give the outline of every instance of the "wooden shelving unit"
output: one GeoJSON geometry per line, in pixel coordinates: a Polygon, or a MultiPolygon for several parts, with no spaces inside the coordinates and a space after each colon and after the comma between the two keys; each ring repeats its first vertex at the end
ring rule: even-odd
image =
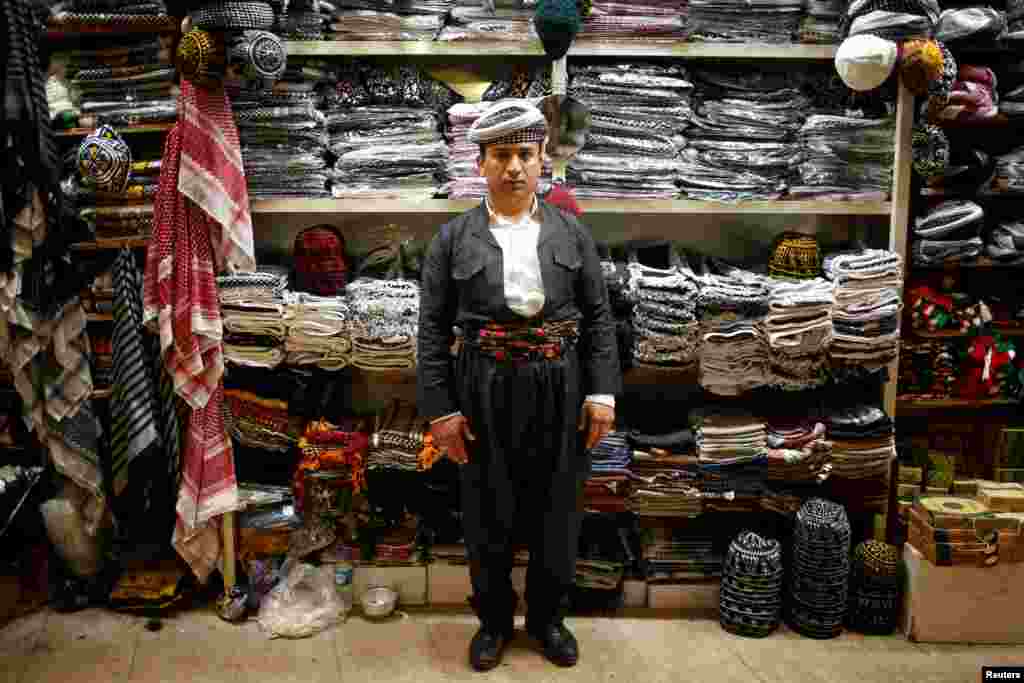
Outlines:
{"type": "MultiPolygon", "coordinates": [[[[973,333],[965,333],[955,330],[940,330],[936,331],[916,330],[911,330],[912,334],[920,338],[931,339],[965,339],[978,335],[973,333]]],[[[1024,329],[1015,328],[1005,329],[993,328],[990,332],[986,332],[982,334],[994,333],[1006,337],[1024,337],[1024,329]]]]}
{"type": "Polygon", "coordinates": [[[914,270],[948,270],[965,268],[968,269],[983,269],[990,268],[1001,269],[1024,268],[1024,262],[1017,263],[996,261],[985,257],[981,257],[973,261],[961,263],[962,262],[949,262],[932,266],[914,265],[914,270]]]}
{"type": "MultiPolygon", "coordinates": [[[[117,127],[118,134],[134,134],[165,133],[172,129],[174,124],[170,123],[163,123],[161,124],[145,124],[122,126],[117,127]]],[[[84,137],[94,132],[95,128],[73,128],[55,132],[55,136],[59,138],[65,138],[84,137]]]]}
{"type": "Polygon", "coordinates": [[[963,409],[973,410],[997,408],[1006,408],[1019,405],[1019,402],[1011,399],[963,399],[957,398],[927,399],[899,398],[898,405],[901,413],[928,411],[928,410],[963,409]]]}
{"type": "Polygon", "coordinates": [[[113,315],[104,313],[88,313],[86,316],[88,322],[104,322],[113,321],[113,315]]]}
{"type": "Polygon", "coordinates": [[[109,399],[112,395],[112,388],[105,388],[103,389],[94,389],[91,394],[91,398],[100,400],[103,399],[109,399]]]}
{"type": "Polygon", "coordinates": [[[71,249],[75,251],[95,251],[126,248],[143,248],[147,246],[149,242],[149,238],[128,238],[124,239],[99,240],[92,242],[84,242],[72,244],[71,249]]]}

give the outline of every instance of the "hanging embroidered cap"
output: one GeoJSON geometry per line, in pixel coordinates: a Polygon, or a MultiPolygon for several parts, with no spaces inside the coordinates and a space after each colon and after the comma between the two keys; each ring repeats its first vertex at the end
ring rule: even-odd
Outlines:
{"type": "Polygon", "coordinates": [[[216,86],[224,78],[226,63],[225,46],[221,35],[200,29],[192,29],[181,37],[176,54],[175,64],[180,74],[195,85],[207,88],[216,86]]]}
{"type": "Polygon", "coordinates": [[[237,1],[235,2],[217,2],[206,5],[192,12],[189,16],[191,20],[191,25],[196,28],[230,30],[265,30],[270,29],[274,26],[275,18],[274,11],[271,5],[265,2],[251,1],[237,1]]]}
{"type": "Polygon", "coordinates": [[[287,52],[284,42],[276,35],[266,31],[251,30],[243,32],[234,39],[228,51],[228,63],[240,68],[243,75],[249,78],[267,81],[275,81],[283,75],[287,65],[287,52]]]}
{"type": "Polygon", "coordinates": [[[843,81],[848,87],[856,91],[869,91],[883,84],[894,70],[898,54],[898,47],[895,42],[872,35],[856,35],[844,40],[838,49],[835,58],[835,67],[843,81]]]}
{"type": "Polygon", "coordinates": [[[78,168],[83,179],[90,185],[102,191],[120,194],[124,192],[127,187],[132,159],[130,148],[112,127],[104,125],[83,140],[78,151],[78,168]]]}
{"type": "Polygon", "coordinates": [[[941,77],[930,82],[928,88],[928,110],[934,112],[940,110],[948,104],[953,87],[958,75],[958,65],[950,50],[940,41],[935,41],[941,51],[943,60],[941,77]]]}
{"type": "Polygon", "coordinates": [[[943,54],[937,42],[933,40],[911,40],[903,43],[901,48],[899,65],[902,82],[916,96],[926,96],[931,83],[941,78],[943,71],[943,54]]]}
{"type": "Polygon", "coordinates": [[[474,122],[467,133],[469,142],[480,145],[501,144],[526,144],[543,142],[547,134],[546,116],[535,106],[527,100],[507,100],[494,106],[474,122]]]}
{"type": "Polygon", "coordinates": [[[942,129],[937,126],[926,124],[918,124],[913,131],[912,137],[913,169],[926,181],[944,174],[949,164],[950,150],[950,143],[942,129]]]}
{"type": "Polygon", "coordinates": [[[345,241],[340,231],[331,225],[322,224],[305,229],[297,235],[294,242],[295,275],[296,289],[322,296],[336,296],[344,292],[348,279],[349,268],[345,252],[345,241]]]}
{"type": "Polygon", "coordinates": [[[579,30],[581,25],[580,8],[575,0],[539,0],[534,17],[534,25],[544,47],[546,54],[553,60],[561,59],[567,52],[579,30]]]}

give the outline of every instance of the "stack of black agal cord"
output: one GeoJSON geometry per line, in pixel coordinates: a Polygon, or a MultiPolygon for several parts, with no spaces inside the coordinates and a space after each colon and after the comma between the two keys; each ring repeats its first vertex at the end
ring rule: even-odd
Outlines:
{"type": "Polygon", "coordinates": [[[889,634],[895,630],[899,598],[900,579],[898,571],[899,561],[898,552],[895,546],[877,540],[868,540],[858,545],[853,554],[849,584],[849,600],[847,622],[850,628],[864,633],[879,634],[889,634]]]}
{"type": "Polygon", "coordinates": [[[751,531],[744,531],[732,542],[728,550],[723,568],[720,596],[720,623],[725,630],[738,635],[753,637],[765,637],[777,628],[780,621],[782,601],[783,567],[780,544],[777,540],[764,538],[751,531]]]}
{"type": "Polygon", "coordinates": [[[836,503],[818,498],[807,500],[797,513],[788,593],[787,622],[794,630],[808,637],[826,639],[841,635],[847,605],[851,528],[844,508],[836,503]]]}

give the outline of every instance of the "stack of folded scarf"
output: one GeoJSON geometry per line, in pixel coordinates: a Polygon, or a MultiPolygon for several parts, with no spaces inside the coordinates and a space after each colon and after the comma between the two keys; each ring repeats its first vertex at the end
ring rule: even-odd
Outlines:
{"type": "Polygon", "coordinates": [[[449,22],[438,35],[439,41],[483,40],[524,41],[537,40],[537,36],[533,23],[535,4],[532,0],[495,0],[489,3],[484,0],[456,0],[450,14],[449,22]],[[488,7],[488,3],[493,7],[493,12],[488,7]]]}
{"type": "Polygon", "coordinates": [[[699,282],[691,270],[679,268],[658,269],[631,262],[629,266],[629,287],[634,305],[634,336],[633,359],[641,365],[691,368],[696,360],[700,341],[700,325],[696,316],[699,282]]]}
{"type": "Polygon", "coordinates": [[[382,408],[376,417],[374,431],[370,437],[366,461],[366,470],[389,469],[416,472],[419,468],[419,453],[424,448],[425,421],[419,417],[415,405],[392,400],[382,408]]]}
{"type": "Polygon", "coordinates": [[[939,4],[934,0],[852,0],[848,5],[841,22],[840,32],[842,37],[863,34],[871,34],[894,41],[930,38],[934,27],[940,16],[939,4]]]}
{"type": "Polygon", "coordinates": [[[97,239],[124,239],[149,237],[152,229],[153,205],[161,164],[160,160],[150,161],[136,161],[130,163],[129,179],[123,190],[99,189],[79,181],[77,175],[64,181],[63,186],[65,197],[75,202],[79,216],[90,228],[97,239]]]}
{"type": "Polygon", "coordinates": [[[847,3],[843,0],[806,0],[804,4],[806,13],[801,22],[798,34],[798,39],[801,43],[824,44],[837,44],[841,42],[840,21],[847,3]]]}
{"type": "Polygon", "coordinates": [[[266,368],[274,368],[284,360],[285,355],[283,347],[286,331],[283,315],[288,274],[275,270],[263,270],[222,276],[217,278],[224,328],[224,352],[226,360],[237,365],[266,368]]]}
{"type": "Polygon", "coordinates": [[[798,167],[799,175],[788,192],[794,197],[829,199],[852,199],[861,200],[884,199],[890,191],[894,161],[895,118],[867,118],[834,113],[809,115],[800,131],[799,138],[803,153],[798,167]]]}
{"type": "Polygon", "coordinates": [[[417,68],[407,65],[390,69],[377,65],[355,63],[342,74],[326,113],[331,152],[338,157],[332,172],[334,197],[397,196],[411,198],[431,198],[445,180],[448,148],[441,133],[441,117],[459,98],[448,87],[417,68]]]}
{"type": "Polygon", "coordinates": [[[794,485],[808,484],[816,485],[826,480],[831,472],[831,462],[832,444],[826,440],[826,425],[821,422],[781,417],[774,417],[767,424],[767,478],[773,488],[790,488],[794,485]]]}
{"type": "Polygon", "coordinates": [[[948,101],[945,106],[937,110],[933,108],[928,110],[930,117],[936,121],[964,123],[981,123],[992,119],[999,114],[999,101],[996,75],[989,67],[961,64],[948,101]]]}
{"type": "Polygon", "coordinates": [[[413,566],[419,562],[419,554],[417,550],[417,535],[414,529],[400,527],[389,531],[376,539],[373,562],[374,566],[390,566],[394,567],[413,566]]]}
{"type": "Polygon", "coordinates": [[[737,0],[690,0],[690,19],[691,39],[700,41],[768,43],[792,42],[796,36],[803,12],[803,0],[748,0],[744,2],[737,0]]]}
{"type": "Polygon", "coordinates": [[[1018,147],[1007,153],[997,157],[995,172],[993,179],[993,188],[998,191],[1010,194],[1024,193],[1024,146],[1018,147]]]}
{"type": "Polygon", "coordinates": [[[353,349],[351,361],[354,366],[368,371],[411,368],[415,366],[415,350],[419,311],[419,285],[415,282],[404,280],[379,280],[367,278],[360,278],[348,285],[347,292],[353,319],[353,349]]]}
{"type": "Polygon", "coordinates": [[[828,483],[831,490],[846,500],[855,500],[847,493],[855,488],[860,496],[856,500],[857,504],[867,505],[883,503],[886,498],[887,488],[886,484],[890,470],[891,463],[896,457],[893,421],[880,406],[863,404],[833,408],[827,413],[828,438],[832,443],[832,474],[828,483]],[[851,480],[855,482],[852,486],[843,486],[851,480]]]}
{"type": "Polygon", "coordinates": [[[697,439],[701,478],[700,486],[705,509],[749,509],[758,506],[766,476],[767,456],[766,427],[763,422],[746,411],[721,407],[709,407],[695,420],[698,424],[697,439]]]}
{"type": "Polygon", "coordinates": [[[675,517],[696,516],[702,512],[701,498],[698,486],[699,481],[698,460],[693,454],[694,438],[690,430],[684,429],[672,433],[648,435],[634,431],[629,433],[628,442],[634,448],[633,459],[630,468],[632,484],[626,504],[627,509],[641,516],[675,517]]]}
{"type": "Polygon", "coordinates": [[[455,4],[455,0],[335,0],[335,9],[331,21],[329,38],[339,40],[416,41],[432,41],[444,25],[444,19],[455,4]]]}
{"type": "Polygon", "coordinates": [[[771,380],[768,346],[760,324],[769,311],[770,291],[765,279],[738,272],[726,276],[710,274],[703,276],[697,304],[702,336],[700,352],[700,383],[706,390],[718,395],[737,395],[749,390],[770,384],[771,380]]]}
{"type": "Polygon", "coordinates": [[[273,32],[284,38],[292,40],[320,40],[324,38],[326,26],[336,8],[333,4],[322,0],[270,0],[269,4],[273,7],[275,16],[273,32]]]}
{"type": "Polygon", "coordinates": [[[867,249],[859,252],[836,254],[826,257],[824,267],[826,275],[835,285],[835,306],[833,310],[834,339],[830,351],[832,361],[841,365],[853,365],[875,370],[889,363],[898,352],[903,270],[902,258],[897,254],[886,250],[867,249]]]}
{"type": "Polygon", "coordinates": [[[606,435],[590,452],[592,463],[591,472],[584,485],[584,505],[586,509],[598,512],[626,512],[625,501],[629,491],[630,466],[633,452],[625,433],[613,431],[606,435]]]}
{"type": "Polygon", "coordinates": [[[328,197],[327,133],[324,114],[318,109],[324,99],[314,90],[319,86],[330,82],[333,76],[327,68],[305,62],[300,58],[289,58],[287,69],[271,90],[255,89],[242,90],[234,96],[232,101],[250,196],[268,198],[285,196],[328,197]]]}
{"type": "Polygon", "coordinates": [[[575,563],[575,586],[579,588],[585,588],[601,590],[614,590],[620,586],[625,572],[624,563],[600,558],[578,558],[575,563]]]}
{"type": "Polygon", "coordinates": [[[296,502],[302,506],[302,515],[308,519],[324,513],[324,503],[328,504],[328,511],[333,512],[345,507],[351,508],[351,495],[347,504],[335,505],[341,493],[354,494],[363,492],[366,487],[365,463],[369,444],[367,435],[358,429],[360,425],[351,420],[337,425],[323,420],[308,423],[298,445],[302,457],[296,468],[292,479],[296,502]],[[330,475],[331,484],[329,489],[320,488],[318,477],[322,480],[326,474],[330,475]],[[334,491],[335,495],[329,497],[320,493],[324,490],[334,491]]]}
{"type": "Polygon", "coordinates": [[[686,147],[682,152],[680,179],[684,194],[689,198],[728,201],[755,199],[777,199],[783,194],[802,157],[802,146],[797,138],[811,101],[799,91],[794,74],[741,71],[730,69],[702,69],[695,72],[699,100],[686,147]]]}
{"type": "Polygon", "coordinates": [[[285,340],[286,362],[290,365],[314,365],[327,370],[339,370],[349,365],[352,346],[352,315],[346,297],[323,297],[300,292],[291,292],[287,298],[284,316],[287,327],[287,336],[285,340]]]}
{"type": "Polygon", "coordinates": [[[173,29],[177,23],[174,17],[168,16],[168,10],[164,0],[141,0],[131,3],[126,3],[115,0],[71,0],[66,3],[61,3],[51,6],[56,10],[49,19],[49,25],[52,29],[71,33],[78,32],[159,31],[173,29]]]}
{"type": "Polygon", "coordinates": [[[684,527],[655,527],[643,530],[645,538],[642,548],[645,577],[649,583],[666,583],[717,578],[722,572],[723,554],[716,546],[715,540],[718,534],[709,524],[689,523],[684,527]]]}
{"type": "Polygon", "coordinates": [[[687,21],[688,0],[639,0],[635,1],[613,0],[597,0],[592,2],[590,14],[586,17],[576,39],[581,41],[589,39],[605,41],[627,39],[642,39],[646,41],[677,40],[685,38],[687,21]]]}
{"type": "Polygon", "coordinates": [[[575,183],[577,198],[669,199],[677,195],[676,180],[679,152],[685,143],[680,135],[687,127],[691,118],[690,95],[693,87],[684,68],[677,65],[625,64],[574,65],[570,86],[570,94],[590,107],[591,125],[584,147],[570,162],[568,177],[575,183]]]}
{"type": "Polygon", "coordinates": [[[952,396],[959,377],[959,369],[955,344],[938,340],[918,340],[904,339],[901,346],[898,382],[898,393],[901,397],[919,399],[943,399],[952,396]]]}
{"type": "Polygon", "coordinates": [[[916,239],[912,245],[913,263],[926,266],[952,262],[972,261],[982,253],[983,243],[980,235],[984,222],[984,212],[981,206],[972,201],[962,200],[949,200],[941,203],[933,207],[924,215],[917,218],[913,229],[916,239]]]}
{"type": "Polygon", "coordinates": [[[240,445],[271,452],[284,453],[290,450],[295,444],[299,435],[298,423],[289,414],[288,403],[280,399],[263,397],[243,389],[226,389],[225,394],[226,416],[230,434],[240,445]]]}
{"type": "Polygon", "coordinates": [[[169,50],[156,38],[120,39],[116,47],[78,48],[68,53],[57,55],[55,59],[64,63],[73,101],[80,113],[78,126],[93,127],[103,124],[118,126],[130,124],[172,122],[177,118],[176,98],[174,82],[175,71],[169,50]]]}
{"type": "Polygon", "coordinates": [[[828,361],[828,351],[833,336],[832,315],[834,296],[832,283],[821,278],[799,282],[775,280],[772,285],[768,312],[762,324],[769,350],[773,384],[784,389],[799,390],[822,384],[825,380],[828,361]]]}
{"type": "Polygon", "coordinates": [[[1024,223],[1016,220],[1002,221],[986,235],[985,254],[991,259],[1005,263],[1017,263],[1024,259],[1024,223]]]}

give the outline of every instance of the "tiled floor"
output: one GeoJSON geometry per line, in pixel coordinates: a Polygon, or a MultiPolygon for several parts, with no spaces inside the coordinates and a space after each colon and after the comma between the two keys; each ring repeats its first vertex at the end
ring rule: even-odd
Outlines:
{"type": "Polygon", "coordinates": [[[827,642],[808,640],[784,629],[764,640],[743,639],[723,632],[712,617],[570,618],[569,623],[580,641],[581,661],[575,669],[563,670],[550,666],[522,635],[507,652],[503,665],[487,675],[473,673],[467,666],[467,644],[475,629],[474,617],[461,613],[419,612],[376,624],[356,617],[310,640],[267,640],[254,621],[239,625],[226,624],[209,611],[195,611],[164,622],[162,631],[146,631],[143,619],[101,610],[90,610],[70,615],[43,612],[14,622],[0,630],[0,683],[68,683],[72,681],[143,683],[174,681],[193,683],[297,683],[387,681],[426,683],[443,680],[585,682],[650,683],[686,681],[775,683],[978,682],[982,665],[1024,665],[1024,648],[1017,646],[916,645],[898,636],[880,638],[849,635],[827,642]]]}

